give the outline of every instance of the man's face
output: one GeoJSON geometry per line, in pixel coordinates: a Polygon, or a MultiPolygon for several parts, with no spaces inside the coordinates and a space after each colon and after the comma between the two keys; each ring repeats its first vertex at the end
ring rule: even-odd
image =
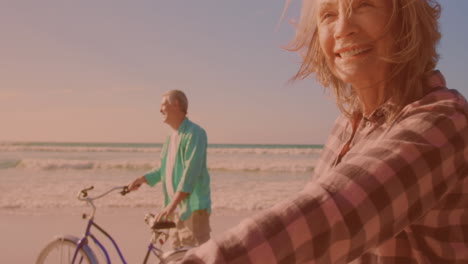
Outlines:
{"type": "Polygon", "coordinates": [[[167,123],[174,115],[174,112],[175,114],[177,110],[177,106],[175,101],[173,104],[170,103],[169,98],[168,96],[163,96],[161,103],[160,110],[160,112],[163,116],[163,122],[167,123]]]}

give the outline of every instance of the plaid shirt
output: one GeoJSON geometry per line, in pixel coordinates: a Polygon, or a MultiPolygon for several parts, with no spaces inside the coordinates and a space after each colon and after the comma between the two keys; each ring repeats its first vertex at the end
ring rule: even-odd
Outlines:
{"type": "Polygon", "coordinates": [[[259,263],[382,263],[468,263],[468,109],[467,102],[458,92],[444,88],[443,76],[437,71],[430,80],[432,90],[425,97],[406,106],[397,117],[396,121],[389,124],[378,109],[368,120],[361,119],[353,126],[346,117],[339,117],[324,149],[313,180],[297,195],[251,218],[245,220],[216,240],[211,240],[198,248],[188,252],[182,263],[234,263],[238,264],[259,263]]]}

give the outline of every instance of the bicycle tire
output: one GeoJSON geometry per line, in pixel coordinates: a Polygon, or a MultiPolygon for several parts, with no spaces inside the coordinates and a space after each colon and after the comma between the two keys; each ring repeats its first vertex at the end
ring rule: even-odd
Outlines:
{"type": "MultiPolygon", "coordinates": [[[[68,236],[59,237],[48,243],[41,251],[36,261],[36,264],[60,264],[71,263],[79,238],[72,236],[66,235],[68,236]]],[[[88,245],[83,245],[81,249],[79,250],[76,261],[75,260],[76,264],[99,264],[93,252],[88,245]]]]}

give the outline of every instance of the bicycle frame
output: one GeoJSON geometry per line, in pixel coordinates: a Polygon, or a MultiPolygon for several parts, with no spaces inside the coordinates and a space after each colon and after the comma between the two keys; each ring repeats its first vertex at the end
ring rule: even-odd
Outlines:
{"type": "MultiPolygon", "coordinates": [[[[72,260],[72,264],[74,264],[76,260],[79,251],[82,247],[88,243],[88,239],[90,236],[93,241],[99,248],[104,254],[107,263],[110,264],[111,260],[108,252],[104,245],[92,234],[91,229],[93,227],[97,229],[101,233],[109,240],[111,241],[114,248],[118,254],[120,259],[123,264],[127,263],[119,247],[116,242],[109,233],[108,233],[94,221],[94,217],[96,209],[92,201],[99,198],[116,189],[122,188],[123,187],[118,187],[112,189],[104,194],[97,197],[91,198],[87,198],[87,194],[82,194],[81,200],[86,200],[93,208],[92,214],[88,221],[85,233],[83,237],[78,241],[72,260]]],[[[153,242],[159,237],[160,233],[156,233],[156,239],[150,242],[144,259],[143,264],[147,263],[149,256],[151,252],[158,258],[161,263],[165,263],[161,256],[163,251],[160,249],[154,246],[153,242]]],[[[84,193],[86,193],[86,189],[84,193]]]]}
{"type": "Polygon", "coordinates": [[[107,263],[111,264],[109,255],[106,249],[103,245],[91,232],[91,227],[95,227],[111,241],[119,256],[122,262],[122,263],[126,264],[125,258],[124,258],[120,249],[115,241],[105,230],[95,223],[93,219],[91,218],[88,222],[86,229],[86,231],[84,237],[79,240],[78,244],[72,259],[72,263],[75,263],[76,257],[78,253],[80,248],[84,245],[88,243],[88,237],[91,237],[94,242],[100,249],[103,252],[106,259],[107,263]]]}

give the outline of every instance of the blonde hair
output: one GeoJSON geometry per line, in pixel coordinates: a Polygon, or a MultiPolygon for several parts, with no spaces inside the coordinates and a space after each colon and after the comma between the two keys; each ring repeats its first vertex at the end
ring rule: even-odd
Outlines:
{"type": "Polygon", "coordinates": [[[188,106],[188,100],[184,92],[183,92],[179,90],[169,90],[163,94],[163,96],[167,96],[170,103],[173,104],[175,99],[177,101],[178,101],[180,109],[180,110],[186,114],[187,114],[188,106]]]}
{"type": "MultiPolygon", "coordinates": [[[[391,73],[387,81],[392,84],[395,89],[390,91],[385,91],[384,101],[390,98],[394,107],[387,109],[386,115],[392,120],[405,105],[423,96],[426,77],[433,71],[439,58],[435,48],[441,36],[439,30],[437,21],[440,16],[441,6],[434,0],[393,0],[393,9],[389,24],[389,28],[394,35],[396,52],[388,58],[381,58],[391,64],[391,73]]],[[[351,117],[355,111],[362,111],[358,98],[350,85],[345,83],[332,74],[327,65],[325,57],[320,46],[316,22],[316,7],[315,0],[303,0],[299,22],[296,25],[296,34],[286,49],[292,51],[299,52],[302,58],[302,63],[298,71],[292,80],[303,79],[313,73],[318,81],[326,88],[332,90],[338,107],[346,116],[351,117]]]]}

